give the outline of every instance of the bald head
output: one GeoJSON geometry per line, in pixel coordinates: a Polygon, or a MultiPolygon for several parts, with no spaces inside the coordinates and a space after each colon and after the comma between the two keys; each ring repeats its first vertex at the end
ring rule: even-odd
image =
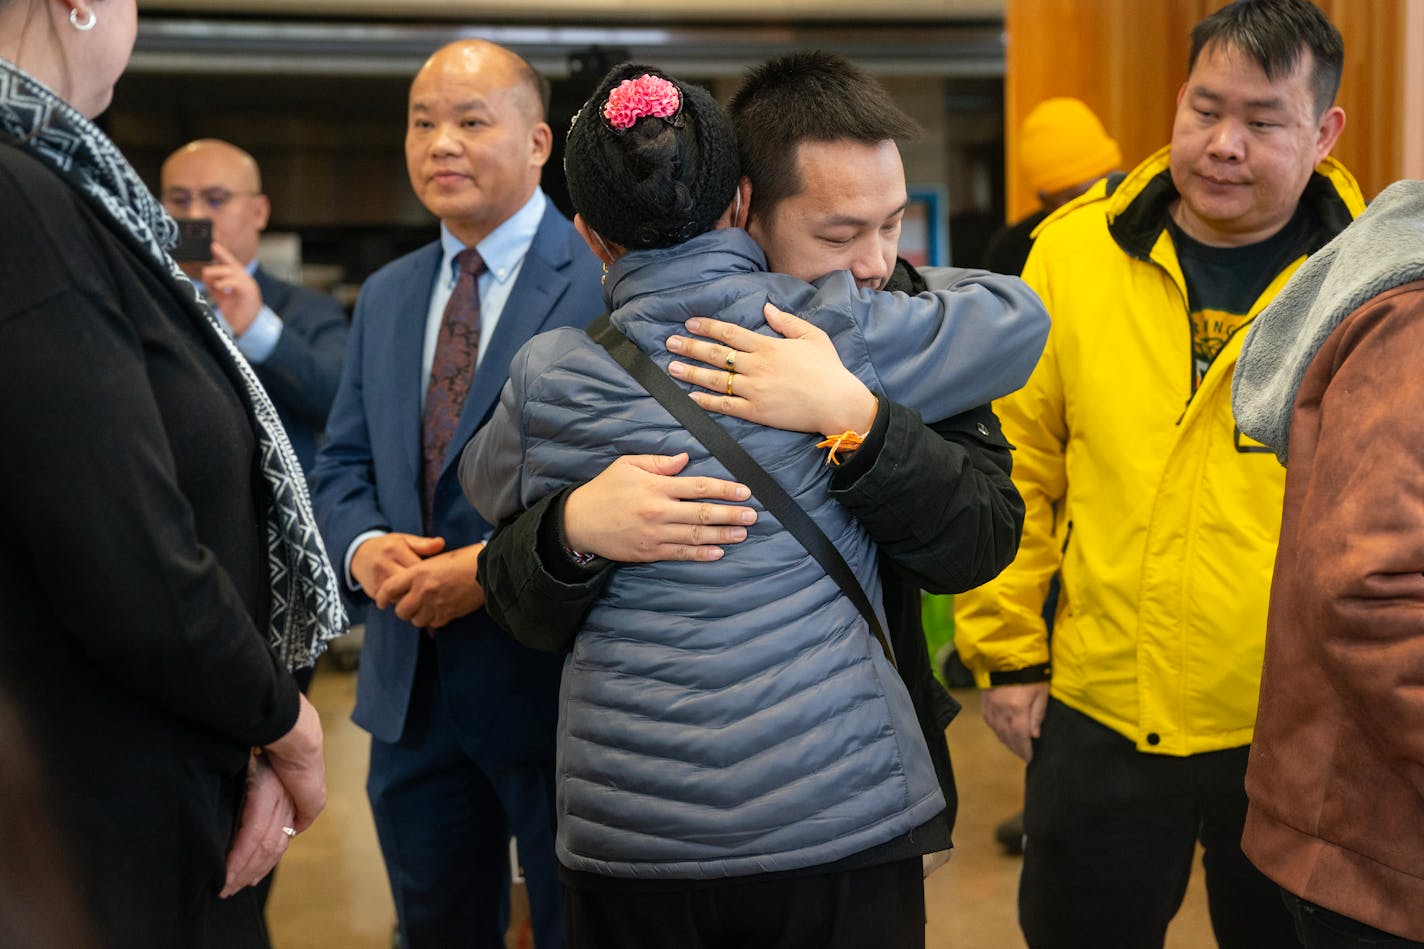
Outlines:
{"type": "Polygon", "coordinates": [[[181,147],[166,159],[161,173],[166,187],[171,166],[200,162],[215,169],[219,168],[245,191],[261,192],[260,168],[254,158],[246,151],[228,142],[218,139],[211,138],[195,140],[181,147]]]}
{"type": "Polygon", "coordinates": [[[425,61],[412,83],[412,92],[423,77],[429,78],[434,75],[444,75],[481,73],[491,77],[498,77],[507,84],[522,108],[527,109],[530,121],[545,121],[548,101],[547,84],[527,60],[503,46],[481,39],[466,39],[452,42],[439,49],[425,61]]]}
{"type": "Polygon", "coordinates": [[[262,191],[260,172],[255,159],[241,148],[219,139],[201,139],[183,146],[169,156],[162,166],[160,196],[166,210],[178,218],[206,218],[212,221],[213,239],[245,264],[255,258],[261,233],[268,224],[270,205],[262,191]]]}

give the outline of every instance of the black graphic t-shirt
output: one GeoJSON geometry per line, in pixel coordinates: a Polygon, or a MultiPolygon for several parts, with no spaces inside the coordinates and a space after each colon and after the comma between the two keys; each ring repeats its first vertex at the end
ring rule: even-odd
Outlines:
{"type": "Polygon", "coordinates": [[[1228,340],[1246,325],[1251,307],[1272,281],[1289,263],[1304,252],[1312,231],[1309,211],[1302,204],[1288,223],[1274,235],[1256,244],[1232,247],[1217,247],[1204,244],[1190,237],[1171,219],[1168,225],[1187,284],[1194,357],[1193,392],[1198,387],[1207,370],[1228,340]]]}

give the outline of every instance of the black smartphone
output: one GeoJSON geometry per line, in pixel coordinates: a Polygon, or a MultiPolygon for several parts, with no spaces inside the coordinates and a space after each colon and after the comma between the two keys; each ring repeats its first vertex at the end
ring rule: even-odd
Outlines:
{"type": "Polygon", "coordinates": [[[212,240],[212,222],[208,219],[190,219],[180,218],[175,220],[179,227],[179,240],[172,252],[173,258],[180,261],[209,262],[213,259],[211,250],[212,240]]]}

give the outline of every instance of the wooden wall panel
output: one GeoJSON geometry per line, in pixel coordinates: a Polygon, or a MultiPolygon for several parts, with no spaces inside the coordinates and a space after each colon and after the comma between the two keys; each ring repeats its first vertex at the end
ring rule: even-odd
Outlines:
{"type": "MultiPolygon", "coordinates": [[[[1034,104],[1050,96],[1078,96],[1090,105],[1122,146],[1125,166],[1130,167],[1169,141],[1176,94],[1185,77],[1191,27],[1226,0],[1006,0],[1007,44],[1005,118],[1009,220],[1015,220],[1037,207],[1036,199],[1020,181],[1016,168],[1017,127],[1034,104]]],[[[1368,198],[1405,173],[1406,133],[1424,123],[1424,117],[1406,116],[1407,99],[1414,98],[1413,114],[1419,112],[1417,95],[1405,93],[1406,46],[1412,44],[1417,58],[1424,50],[1424,38],[1406,39],[1408,22],[1424,19],[1418,11],[1424,0],[1320,0],[1319,4],[1340,29],[1346,45],[1346,63],[1338,101],[1347,112],[1347,127],[1334,152],[1357,176],[1368,198]]]]}
{"type": "Polygon", "coordinates": [[[1405,10],[1403,51],[1404,73],[1402,84],[1402,116],[1399,149],[1401,165],[1400,176],[1424,180],[1424,0],[1408,0],[1405,10]]]}
{"type": "Polygon", "coordinates": [[[1371,0],[1366,4],[1355,0],[1317,0],[1341,31],[1346,47],[1345,65],[1338,102],[1346,112],[1348,122],[1334,153],[1353,171],[1369,199],[1390,183],[1405,175],[1402,150],[1405,113],[1405,67],[1406,7],[1418,0],[1371,0]]]}

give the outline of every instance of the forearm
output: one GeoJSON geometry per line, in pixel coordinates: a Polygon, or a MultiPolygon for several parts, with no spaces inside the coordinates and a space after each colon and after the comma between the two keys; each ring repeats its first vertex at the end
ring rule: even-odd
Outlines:
{"type": "Polygon", "coordinates": [[[931,292],[910,298],[894,294],[881,294],[865,299],[859,319],[861,334],[878,377],[880,390],[892,399],[914,407],[930,418],[948,418],[1007,395],[1023,386],[1040,358],[1051,323],[1039,297],[1019,278],[974,271],[925,271],[931,292]]]}
{"type": "Polygon", "coordinates": [[[862,523],[885,555],[910,574],[923,589],[936,593],[959,592],[989,581],[1014,559],[1023,522],[1023,503],[1009,477],[1010,453],[987,406],[928,427],[909,409],[882,399],[876,423],[864,445],[832,476],[832,495],[862,523]]]}
{"type": "Polygon", "coordinates": [[[1016,557],[995,579],[955,597],[955,642],[959,654],[980,687],[1039,682],[1045,678],[1049,667],[1049,645],[1043,607],[1053,577],[1060,567],[1063,538],[1056,532],[1053,506],[1037,487],[1031,490],[1020,483],[1025,493],[1024,529],[1016,557]]]}

